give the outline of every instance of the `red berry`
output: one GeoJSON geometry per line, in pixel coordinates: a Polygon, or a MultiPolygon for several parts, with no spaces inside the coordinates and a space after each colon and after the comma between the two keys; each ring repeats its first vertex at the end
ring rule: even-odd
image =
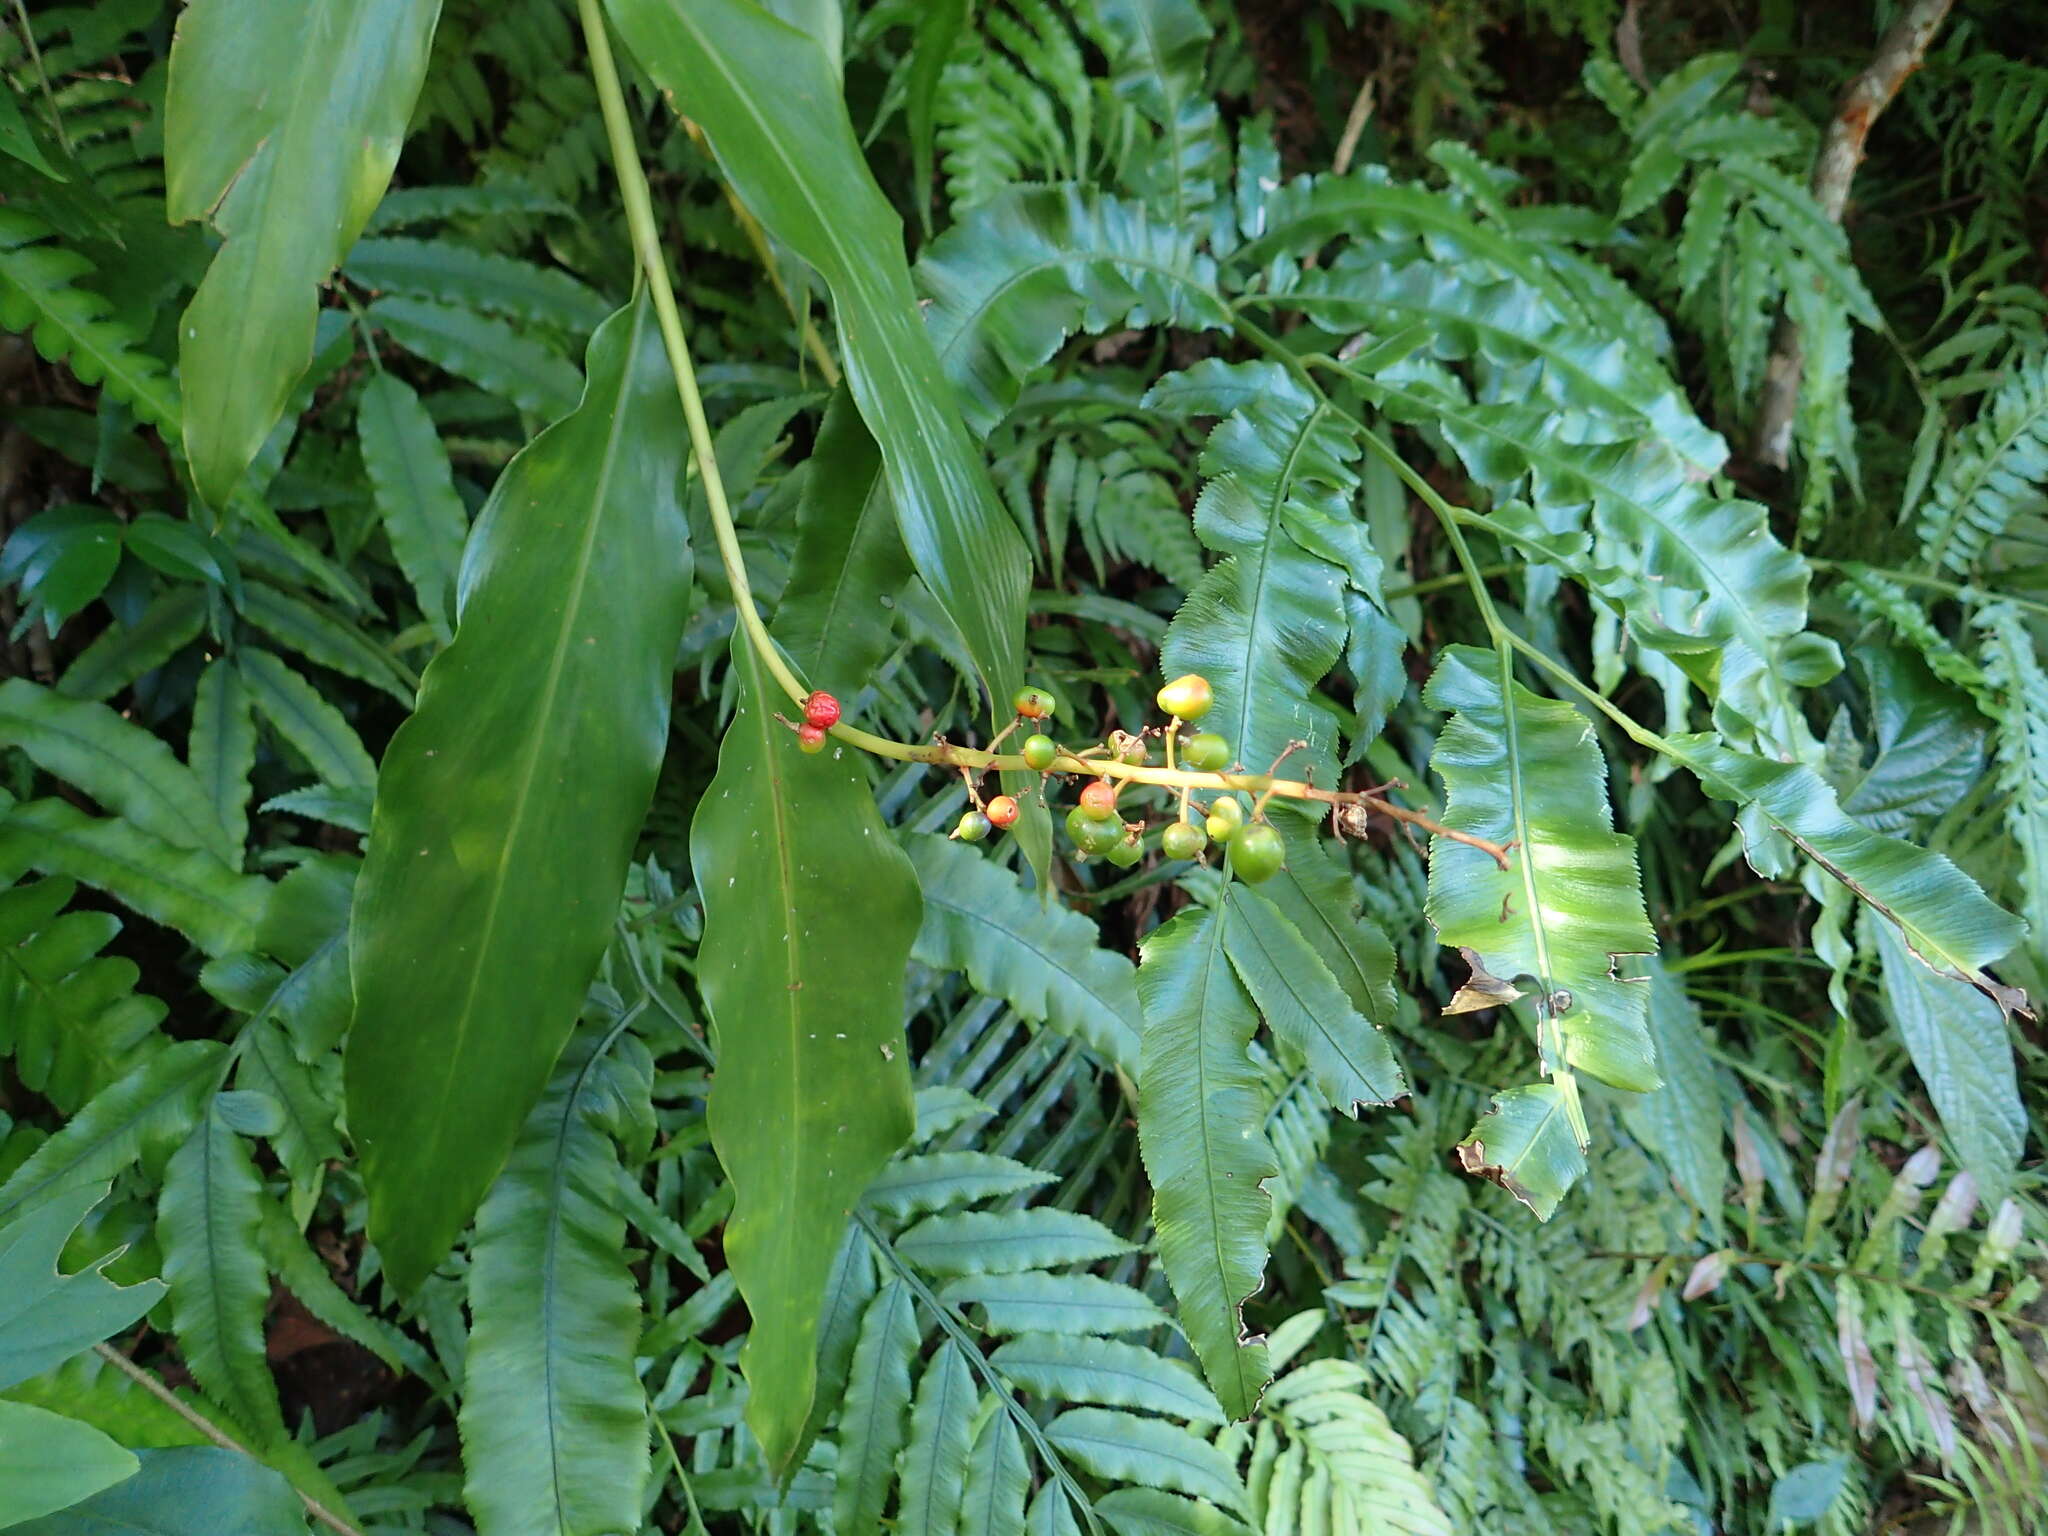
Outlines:
{"type": "Polygon", "coordinates": [[[797,735],[800,749],[807,754],[816,755],[822,751],[827,738],[825,729],[812,724],[805,724],[799,728],[797,735]]]}
{"type": "Polygon", "coordinates": [[[995,828],[1006,829],[1016,822],[1021,811],[1015,799],[1007,795],[999,795],[989,799],[984,808],[984,813],[995,828]]]}
{"type": "Polygon", "coordinates": [[[839,721],[841,714],[840,702],[830,693],[819,690],[810,694],[804,702],[804,716],[806,724],[823,730],[828,729],[839,721]]]}
{"type": "Polygon", "coordinates": [[[1099,820],[1107,820],[1116,814],[1118,793],[1118,787],[1111,781],[1098,779],[1085,786],[1079,795],[1080,807],[1090,817],[1099,820]]]}

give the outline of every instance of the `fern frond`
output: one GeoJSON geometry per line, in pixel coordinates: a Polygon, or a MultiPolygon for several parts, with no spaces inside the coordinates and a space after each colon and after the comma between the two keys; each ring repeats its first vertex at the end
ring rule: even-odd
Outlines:
{"type": "Polygon", "coordinates": [[[1986,664],[1985,681],[1999,699],[1997,741],[2000,788],[2007,794],[2006,824],[2021,857],[2024,911],[2031,926],[2030,942],[2037,954],[2048,953],[2048,675],[2037,656],[2030,631],[2015,608],[1995,603],[1979,616],[1986,664]]]}
{"type": "Polygon", "coordinates": [[[1932,569],[1968,573],[1981,562],[1989,548],[2017,518],[2048,508],[2048,352],[2021,364],[1985,404],[1977,420],[1957,436],[1926,495],[1916,519],[1922,557],[1932,569]]]}

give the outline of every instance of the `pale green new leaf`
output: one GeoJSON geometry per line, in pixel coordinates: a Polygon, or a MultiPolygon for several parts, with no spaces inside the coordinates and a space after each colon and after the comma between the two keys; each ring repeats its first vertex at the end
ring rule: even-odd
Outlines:
{"type": "Polygon", "coordinates": [[[18,747],[47,772],[77,788],[134,827],[177,848],[205,850],[223,865],[240,866],[240,840],[230,843],[226,827],[193,771],[178,761],[161,738],[102,704],[66,697],[18,676],[0,684],[0,745],[18,747]]]}
{"type": "Polygon", "coordinates": [[[1431,843],[1428,912],[1442,943],[1470,949],[1490,975],[1537,996],[1544,1071],[1581,1070],[1616,1086],[1645,1092],[1659,1083],[1647,1022],[1648,985],[1615,976],[1617,957],[1654,953],[1658,945],[1645,911],[1633,839],[1615,832],[1605,790],[1606,764],[1588,720],[1568,704],[1542,698],[1512,681],[1504,653],[1452,646],[1423,692],[1426,705],[1455,712],[1441,732],[1430,764],[1446,785],[1445,826],[1512,847],[1504,870],[1482,849],[1438,835],[1431,843]]]}
{"type": "Polygon", "coordinates": [[[900,222],[867,167],[848,117],[836,66],[817,41],[748,0],[701,0],[685,8],[658,0],[608,0],[607,7],[633,53],[678,110],[703,128],[734,191],[767,229],[819,272],[832,292],[844,344],[848,385],[882,452],[887,485],[907,551],[926,584],[956,625],[991,697],[1002,701],[1022,679],[1021,633],[1030,559],[1022,538],[995,496],[982,458],[945,389],[936,353],[922,321],[902,251],[900,222]]]}
{"type": "Polygon", "coordinates": [[[1246,1051],[1259,1022],[1251,1001],[1226,957],[1227,909],[1187,910],[1143,940],[1138,983],[1146,1020],[1140,1078],[1139,1136],[1144,1163],[1152,1184],[1157,1246],[1179,1306],[1180,1319],[1226,1414],[1234,1418],[1249,1415],[1268,1376],[1263,1340],[1246,1334],[1240,1308],[1261,1282],[1267,1255],[1263,1238],[1271,1203],[1260,1182],[1280,1171],[1263,1131],[1267,1105],[1261,1080],[1246,1051]]]}
{"type": "Polygon", "coordinates": [[[2008,1020],[1995,1002],[1964,982],[1933,972],[1910,955],[1897,929],[1890,924],[1876,924],[1885,1003],[1940,1118],[1943,1132],[1989,1205],[1994,1206],[2010,1188],[2026,1139],[2028,1118],[2021,1099],[2008,1020]]]}
{"type": "Polygon", "coordinates": [[[448,459],[432,419],[411,388],[393,374],[380,372],[364,386],[358,405],[357,423],[362,455],[393,552],[436,636],[445,644],[452,636],[453,599],[469,520],[453,484],[448,459]]]}
{"type": "Polygon", "coordinates": [[[384,193],[425,71],[439,0],[320,0],[285,8],[260,0],[198,0],[179,17],[171,59],[164,128],[168,211],[173,223],[209,217],[225,241],[180,323],[180,377],[185,393],[185,445],[201,497],[223,508],[281,413],[312,357],[318,288],[347,251],[384,193]]]}
{"type": "Polygon", "coordinates": [[[0,856],[15,857],[46,874],[65,875],[110,893],[135,911],[182,933],[210,955],[250,949],[271,888],[268,881],[233,873],[215,853],[179,847],[139,830],[124,820],[90,817],[64,801],[52,798],[17,804],[0,819],[0,856]]]}
{"type": "Polygon", "coordinates": [[[931,1273],[951,1276],[1010,1272],[1092,1262],[1125,1254],[1131,1245],[1090,1216],[1051,1207],[1035,1207],[1013,1210],[968,1212],[927,1216],[893,1241],[898,1254],[931,1273]]]}
{"type": "Polygon", "coordinates": [[[1081,1041],[1129,1073],[1138,1069],[1141,1016],[1132,965],[1122,956],[1101,947],[1093,922],[1058,903],[1045,904],[1019,886],[1014,876],[975,849],[941,837],[909,834],[902,839],[924,892],[924,917],[913,953],[922,964],[965,971],[978,992],[1003,998],[1022,1015],[1081,1041]]]}
{"type": "Polygon", "coordinates": [[[284,1421],[265,1355],[264,1318],[270,1295],[269,1275],[260,1248],[262,1184],[245,1142],[228,1124],[217,1095],[186,1141],[166,1166],[156,1225],[173,1320],[183,1359],[199,1383],[267,1444],[285,1436],[284,1421]]]}
{"type": "Polygon", "coordinates": [[[590,346],[589,389],[579,410],[538,437],[501,475],[476,528],[463,573],[456,640],[428,665],[418,708],[386,750],[367,855],[355,892],[349,944],[356,1010],[346,1061],[348,1118],[370,1196],[369,1230],[397,1284],[415,1287],[440,1260],[498,1171],[567,1038],[604,950],[665,744],[670,677],[687,602],[691,558],[678,490],[686,434],[650,304],[643,299],[605,323],[590,346]]]}
{"type": "Polygon", "coordinates": [[[510,1159],[479,1211],[467,1285],[472,1318],[459,1419],[464,1449],[465,1498],[482,1536],[602,1536],[637,1528],[649,1466],[646,1400],[632,1363],[642,1323],[640,1298],[624,1252],[626,1226],[611,1197],[618,1157],[602,1124],[608,1098],[635,1099],[644,1107],[651,1085],[651,1063],[635,1037],[590,1032],[566,1053],[557,1075],[524,1126],[510,1159]]]}
{"type": "Polygon", "coordinates": [[[754,1320],[741,1360],[750,1387],[749,1422],[774,1469],[798,1456],[814,1393],[818,1318],[827,1277],[853,1208],[871,1179],[915,1126],[902,1018],[905,965],[920,918],[916,876],[889,834],[855,764],[839,751],[806,756],[779,722],[756,658],[743,634],[734,640],[737,710],[691,830],[691,861],[706,913],[697,979],[715,1027],[719,1063],[707,1108],[712,1139],[734,1188],[734,1209],[725,1229],[726,1256],[754,1320]]]}
{"type": "Polygon", "coordinates": [[[74,1185],[62,1194],[0,1226],[0,1391],[51,1369],[103,1339],[122,1330],[146,1312],[164,1292],[163,1283],[151,1279],[125,1288],[113,1284],[100,1271],[121,1252],[114,1249],[68,1275],[59,1271],[62,1249],[89,1211],[107,1195],[107,1184],[74,1185]]]}

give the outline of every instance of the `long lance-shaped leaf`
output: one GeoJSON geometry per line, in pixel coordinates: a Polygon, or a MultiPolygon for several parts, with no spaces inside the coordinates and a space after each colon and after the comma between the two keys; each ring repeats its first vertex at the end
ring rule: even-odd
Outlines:
{"type": "Polygon", "coordinates": [[[791,733],[775,720],[756,656],[742,635],[733,645],[739,705],[691,830],[691,859],[706,915],[698,979],[716,1031],[718,1064],[707,1108],[712,1141],[734,1187],[734,1208],[725,1228],[726,1257],[753,1319],[740,1362],[749,1385],[748,1421],[778,1474],[798,1456],[815,1389],[816,1341],[824,1289],[850,1213],[874,1174],[912,1133],[914,1116],[903,1023],[905,965],[920,921],[917,879],[883,823],[855,763],[839,752],[800,754],[791,733]]]}
{"type": "Polygon", "coordinates": [[[257,747],[257,735],[248,688],[232,658],[225,656],[214,659],[201,675],[196,688],[188,750],[190,768],[221,824],[225,846],[234,851],[233,864],[238,868],[248,829],[247,806],[257,747]]]}
{"type": "Polygon", "coordinates": [[[448,459],[430,416],[414,391],[394,375],[380,372],[364,386],[357,413],[362,456],[393,552],[432,628],[444,644],[451,636],[450,619],[468,518],[453,484],[448,459]]]}
{"type": "Polygon", "coordinates": [[[609,10],[635,56],[682,113],[701,125],[736,193],[770,231],[819,271],[834,296],[850,388],[878,442],[903,541],[920,575],[957,626],[985,686],[1000,700],[1021,680],[1022,632],[1030,553],[997,499],[980,454],[958,413],[921,318],[902,251],[901,226],[860,154],[833,63],[818,42],[749,0],[699,0],[685,7],[662,0],[607,0],[609,10]]]}
{"type": "Polygon", "coordinates": [[[1587,719],[1570,705],[1540,697],[1512,682],[1502,653],[1455,646],[1447,651],[1423,695],[1429,707],[1456,712],[1441,731],[1431,765],[1447,787],[1446,826],[1512,846],[1505,871],[1484,851],[1442,836],[1432,840],[1427,911],[1443,943],[1470,949],[1489,975],[1536,996],[1545,1073],[1579,1069],[1615,1086],[1646,1092],[1659,1083],[1647,1020],[1648,984],[1615,977],[1615,958],[1655,952],[1631,838],[1613,831],[1603,756],[1587,719]]]}
{"type": "Polygon", "coordinates": [[[426,65],[440,0],[313,0],[285,7],[262,0],[198,0],[180,16],[171,56],[165,135],[168,211],[174,223],[210,216],[225,240],[179,326],[186,449],[199,493],[211,506],[224,507],[312,358],[319,287],[359,235],[391,175],[426,65]]]}
{"type": "Polygon", "coordinates": [[[905,1413],[911,1398],[911,1368],[920,1342],[912,1295],[901,1279],[886,1285],[864,1314],[838,1427],[833,1499],[837,1528],[850,1531],[878,1529],[894,1474],[895,1461],[906,1435],[905,1413]]]}
{"type": "Polygon", "coordinates": [[[417,713],[400,728],[385,756],[365,866],[355,888],[350,941],[356,1015],[346,1061],[348,1116],[370,1196],[370,1232],[398,1285],[413,1287],[438,1263],[498,1171],[572,1028],[590,978],[609,941],[617,901],[666,742],[669,680],[690,589],[687,527],[677,494],[685,434],[650,304],[643,299],[608,320],[592,342],[584,403],[520,454],[499,478],[465,558],[456,640],[428,666],[417,713]]]}
{"type": "Polygon", "coordinates": [[[284,1437],[283,1416],[265,1355],[263,1320],[270,1293],[269,1276],[259,1243],[263,1186],[245,1142],[229,1125],[217,1096],[166,1168],[157,1224],[173,1320],[183,1357],[202,1386],[269,1443],[284,1437]]]}
{"type": "Polygon", "coordinates": [[[1246,1053],[1259,1019],[1226,955],[1227,909],[1197,908],[1183,913],[1142,941],[1138,985],[1145,1011],[1139,1118],[1141,1153],[1152,1184],[1158,1248],[1179,1305],[1180,1319],[1223,1409],[1232,1419],[1249,1416],[1269,1375],[1264,1339],[1246,1335],[1240,1307],[1260,1285],[1267,1256],[1263,1237],[1272,1202],[1260,1183],[1280,1171],[1263,1129],[1268,1109],[1259,1074],[1246,1053]]]}
{"type": "Polygon", "coordinates": [[[1166,380],[1148,397],[1190,414],[1225,416],[1205,448],[1201,466],[1210,479],[1196,507],[1195,528],[1204,545],[1226,556],[1189,595],[1167,633],[1161,660],[1167,676],[1196,671],[1209,679],[1216,700],[1202,727],[1224,734],[1245,766],[1261,772],[1295,740],[1309,744],[1296,762],[1315,783],[1335,782],[1335,714],[1312,703],[1313,691],[1340,658],[1350,626],[1342,600],[1346,581],[1369,591],[1378,588],[1379,563],[1345,502],[1356,486],[1357,443],[1340,416],[1274,364],[1208,364],[1166,380]]]}
{"type": "Polygon", "coordinates": [[[1142,1013],[1129,960],[1100,946],[1100,937],[1090,920],[1058,904],[1044,905],[1020,887],[1014,877],[971,848],[933,835],[908,835],[904,840],[924,892],[924,919],[914,952],[923,964],[966,971],[978,991],[1003,998],[1025,1016],[1082,1041],[1133,1075],[1139,1066],[1142,1013]]]}
{"type": "Polygon", "coordinates": [[[642,1322],[640,1302],[624,1253],[625,1224],[611,1195],[619,1159],[600,1121],[609,1098],[635,1097],[645,1106],[652,1066],[635,1038],[592,1033],[568,1051],[554,1081],[526,1122],[511,1158],[479,1211],[469,1274],[471,1330],[460,1415],[468,1505],[483,1536],[600,1536],[637,1528],[649,1463],[645,1397],[632,1364],[642,1322]]]}
{"type": "Polygon", "coordinates": [[[1967,874],[1941,854],[1870,831],[1841,812],[1834,789],[1804,764],[1781,763],[1729,748],[1709,734],[1676,737],[1670,744],[1676,759],[1699,777],[1708,794],[1743,806],[1739,820],[1753,865],[1782,870],[1780,850],[1766,846],[1772,832],[1789,841],[1897,926],[1913,954],[1940,973],[1972,983],[2008,1009],[2024,1006],[2025,995],[1987,975],[1983,969],[2009,953],[2025,935],[2025,924],[1993,903],[1967,874]]]}

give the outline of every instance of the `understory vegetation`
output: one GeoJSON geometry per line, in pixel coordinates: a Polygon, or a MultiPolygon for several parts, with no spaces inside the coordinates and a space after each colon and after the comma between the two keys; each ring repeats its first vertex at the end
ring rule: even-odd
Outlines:
{"type": "Polygon", "coordinates": [[[2048,896],[2048,88],[2039,6],[1516,0],[101,0],[7,11],[0,56],[0,1529],[27,1533],[930,1536],[2034,1534],[2048,1528],[2048,1262],[2042,1173],[2048,896]]]}

